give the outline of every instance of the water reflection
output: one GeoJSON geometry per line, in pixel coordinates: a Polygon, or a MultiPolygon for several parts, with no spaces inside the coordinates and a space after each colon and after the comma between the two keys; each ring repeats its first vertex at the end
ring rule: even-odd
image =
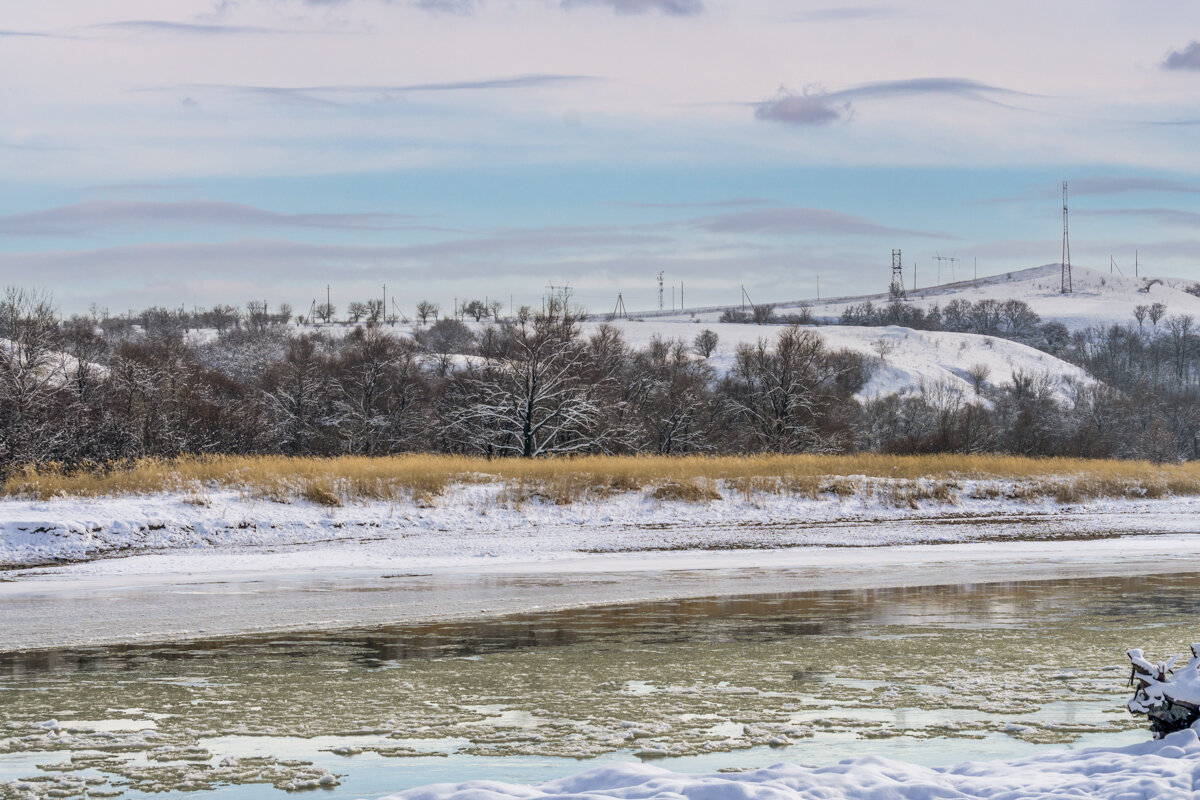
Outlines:
{"type": "Polygon", "coordinates": [[[12,677],[50,672],[136,671],[153,662],[241,658],[253,653],[272,659],[307,659],[321,646],[331,647],[357,665],[375,669],[397,661],[474,657],[511,650],[563,647],[629,636],[644,644],[670,644],[703,641],[776,641],[787,638],[833,634],[861,624],[979,629],[1060,623],[1086,612],[1089,616],[1137,618],[1139,628],[1200,611],[1200,574],[1165,575],[794,593],[676,600],[505,616],[498,618],[338,631],[211,639],[168,644],[140,644],[0,653],[0,676],[12,677]]]}

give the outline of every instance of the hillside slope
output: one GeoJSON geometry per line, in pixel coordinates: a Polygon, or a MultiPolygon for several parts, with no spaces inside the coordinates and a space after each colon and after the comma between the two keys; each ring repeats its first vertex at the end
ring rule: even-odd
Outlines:
{"type": "MultiPolygon", "coordinates": [[[[1134,323],[1134,307],[1159,302],[1167,306],[1167,315],[1186,314],[1200,319],[1200,298],[1183,291],[1195,282],[1176,278],[1125,277],[1082,267],[1073,268],[1073,292],[1065,295],[1061,292],[1061,268],[1057,263],[977,279],[940,285],[908,292],[909,301],[927,307],[937,304],[942,306],[955,299],[977,302],[984,299],[1002,301],[1016,299],[1025,301],[1046,321],[1057,320],[1072,330],[1102,325],[1134,323]]],[[[869,301],[877,304],[889,302],[887,292],[875,294],[829,298],[821,302],[805,301],[787,301],[776,303],[776,314],[786,314],[808,304],[815,319],[835,321],[847,306],[869,301]]],[[[710,308],[692,312],[642,316],[647,319],[697,319],[703,322],[716,322],[724,309],[710,308]]],[[[879,286],[885,285],[887,275],[880,275],[879,286]]]]}
{"type": "MultiPolygon", "coordinates": [[[[810,327],[833,349],[847,349],[867,356],[874,363],[871,379],[856,397],[863,401],[893,393],[906,394],[918,392],[923,387],[947,387],[979,402],[969,372],[977,366],[987,371],[986,382],[998,386],[1012,383],[1013,374],[1019,372],[1037,375],[1050,374],[1058,383],[1059,400],[1066,399],[1068,383],[1087,385],[1095,382],[1082,369],[1028,346],[1000,338],[965,333],[918,331],[898,326],[880,327],[839,326],[810,327]]],[[[630,345],[643,349],[655,335],[667,339],[681,339],[689,345],[699,331],[708,328],[719,334],[719,341],[715,353],[707,360],[720,375],[734,367],[737,346],[764,340],[772,344],[785,326],[722,323],[688,324],[680,320],[655,319],[640,321],[619,320],[609,323],[619,328],[630,345]]],[[[585,334],[593,332],[600,322],[585,324],[585,334]]]]}

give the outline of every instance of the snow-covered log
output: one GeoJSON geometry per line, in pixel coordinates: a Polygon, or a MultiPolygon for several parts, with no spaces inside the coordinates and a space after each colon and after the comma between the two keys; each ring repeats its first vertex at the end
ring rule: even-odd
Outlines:
{"type": "Polygon", "coordinates": [[[1132,649],[1126,652],[1133,664],[1129,683],[1136,686],[1134,697],[1127,703],[1130,713],[1147,715],[1155,738],[1161,738],[1170,733],[1188,728],[1200,718],[1200,642],[1191,646],[1193,657],[1183,666],[1176,669],[1175,665],[1184,655],[1176,654],[1164,662],[1152,663],[1146,659],[1141,649],[1132,649]]]}

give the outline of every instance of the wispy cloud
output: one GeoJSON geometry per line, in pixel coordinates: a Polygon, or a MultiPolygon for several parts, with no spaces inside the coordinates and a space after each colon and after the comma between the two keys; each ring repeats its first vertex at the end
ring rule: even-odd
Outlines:
{"type": "Polygon", "coordinates": [[[675,16],[686,16],[699,14],[705,10],[702,0],[563,0],[562,5],[566,8],[585,5],[604,5],[612,7],[615,12],[621,14],[640,14],[652,11],[675,16]]]}
{"type": "Polygon", "coordinates": [[[787,235],[845,235],[890,236],[903,235],[942,239],[954,238],[942,234],[884,226],[850,214],[824,209],[802,208],[780,208],[741,212],[698,218],[686,221],[685,225],[716,233],[787,235]]]}
{"type": "Polygon", "coordinates": [[[1171,51],[1161,64],[1162,68],[1168,70],[1200,70],[1200,41],[1192,41],[1185,49],[1171,51]]]}
{"type": "Polygon", "coordinates": [[[412,216],[381,213],[323,214],[319,213],[289,214],[275,212],[243,204],[215,201],[154,202],[119,200],[96,200],[25,213],[0,216],[0,233],[15,236],[76,236],[91,232],[147,226],[200,226],[306,228],[341,230],[398,230],[418,228],[412,216]]]}
{"type": "Polygon", "coordinates": [[[909,96],[938,95],[1005,106],[995,98],[1001,96],[1031,96],[1024,93],[967,79],[948,77],[935,77],[870,83],[832,92],[819,87],[809,87],[799,95],[782,87],[774,98],[756,104],[755,114],[758,119],[798,125],[819,125],[852,118],[854,109],[853,103],[862,100],[909,96]]]}
{"type": "Polygon", "coordinates": [[[383,97],[412,93],[486,91],[536,88],[598,80],[590,75],[526,74],[522,75],[454,81],[390,85],[340,85],[318,86],[277,86],[218,84],[185,84],[169,87],[152,87],[152,91],[218,91],[270,99],[288,104],[338,106],[359,103],[365,98],[373,100],[383,97]]]}
{"type": "Polygon", "coordinates": [[[93,25],[88,27],[93,30],[107,30],[149,34],[182,34],[205,35],[269,34],[287,32],[281,29],[262,27],[180,22],[161,20],[128,20],[93,25]]]}
{"type": "Polygon", "coordinates": [[[1090,177],[1071,180],[1069,186],[1072,195],[1106,195],[1141,192],[1200,193],[1199,185],[1173,180],[1157,178],[1127,177],[1090,177]]]}
{"type": "Polygon", "coordinates": [[[1127,208],[1122,209],[1084,210],[1076,212],[1085,216],[1104,217],[1125,217],[1147,219],[1162,225],[1181,227],[1200,227],[1200,213],[1176,209],[1162,208],[1127,208]]]}
{"type": "Polygon", "coordinates": [[[69,38],[58,34],[42,32],[13,30],[8,30],[0,29],[0,38],[8,37],[31,38],[69,38]]]}

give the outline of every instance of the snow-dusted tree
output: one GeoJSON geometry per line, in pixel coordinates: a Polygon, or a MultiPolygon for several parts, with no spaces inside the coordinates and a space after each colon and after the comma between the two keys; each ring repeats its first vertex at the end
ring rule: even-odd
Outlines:
{"type": "Polygon", "coordinates": [[[384,311],[384,304],[382,299],[375,298],[367,301],[366,305],[365,318],[368,323],[377,325],[383,321],[384,311]]]}
{"type": "Polygon", "coordinates": [[[696,352],[704,358],[709,358],[716,349],[719,341],[718,335],[710,329],[706,329],[697,334],[693,341],[693,346],[696,352]]]}
{"type": "Polygon", "coordinates": [[[554,307],[550,313],[534,316],[527,321],[507,324],[504,329],[509,342],[504,355],[459,376],[457,397],[462,404],[449,414],[449,435],[466,449],[489,454],[512,455],[531,458],[550,454],[605,450],[609,436],[603,421],[605,415],[600,400],[600,385],[583,377],[588,365],[588,350],[579,339],[577,318],[554,307]]]}
{"type": "Polygon", "coordinates": [[[336,313],[336,307],[330,303],[323,303],[315,306],[314,313],[322,322],[327,324],[332,321],[336,313]]]}
{"type": "Polygon", "coordinates": [[[489,307],[492,318],[498,323],[501,321],[501,315],[503,311],[503,303],[499,300],[492,300],[489,307]]]}
{"type": "Polygon", "coordinates": [[[461,306],[461,316],[471,316],[476,322],[480,322],[483,318],[489,314],[489,310],[482,300],[471,300],[469,301],[464,301],[461,306]]]}
{"type": "Polygon", "coordinates": [[[58,351],[59,341],[58,319],[49,296],[9,287],[0,300],[0,472],[6,463],[35,462],[48,460],[58,440],[66,436],[67,431],[57,431],[46,413],[54,393],[66,378],[64,356],[58,351]]]}
{"type": "Polygon", "coordinates": [[[772,304],[761,304],[753,306],[752,314],[753,320],[756,324],[765,324],[771,321],[774,317],[775,306],[772,304]]]}
{"type": "Polygon", "coordinates": [[[367,304],[359,301],[352,301],[347,306],[347,317],[350,323],[357,324],[368,312],[368,308],[367,304]]]}
{"type": "Polygon", "coordinates": [[[357,329],[347,338],[337,366],[339,374],[336,380],[332,415],[345,451],[362,455],[380,455],[392,452],[416,440],[419,433],[420,400],[424,390],[412,343],[388,335],[374,325],[364,329],[357,329]]]}
{"type": "Polygon", "coordinates": [[[660,454],[672,454],[709,451],[716,447],[714,409],[711,387],[713,372],[705,361],[691,358],[682,342],[664,342],[652,340],[650,348],[636,355],[630,373],[625,381],[634,392],[629,397],[635,404],[634,417],[640,422],[639,449],[660,454]]]}
{"type": "Polygon", "coordinates": [[[1136,306],[1133,313],[1140,329],[1144,326],[1144,322],[1147,316],[1149,309],[1147,305],[1141,304],[1136,306]]]}
{"type": "Polygon", "coordinates": [[[1167,309],[1166,305],[1160,302],[1154,302],[1149,308],[1147,314],[1153,325],[1156,327],[1165,314],[1167,309]]]}
{"type": "Polygon", "coordinates": [[[315,454],[325,451],[322,440],[331,422],[328,411],[329,373],[325,358],[319,349],[320,340],[310,336],[301,336],[289,342],[287,354],[283,362],[273,365],[264,378],[265,390],[262,397],[267,417],[271,424],[270,439],[282,452],[289,454],[315,454]]]}
{"type": "Polygon", "coordinates": [[[416,316],[422,325],[426,324],[430,317],[436,318],[439,310],[439,305],[426,300],[422,300],[416,304],[416,316]]]}
{"type": "Polygon", "coordinates": [[[824,429],[822,422],[835,398],[836,382],[841,369],[832,361],[821,337],[812,331],[790,326],[781,332],[774,348],[761,339],[755,345],[743,344],[737,350],[735,364],[727,383],[727,403],[736,424],[743,425],[755,448],[779,452],[814,451],[824,452],[837,450],[841,445],[837,436],[824,429]]]}

